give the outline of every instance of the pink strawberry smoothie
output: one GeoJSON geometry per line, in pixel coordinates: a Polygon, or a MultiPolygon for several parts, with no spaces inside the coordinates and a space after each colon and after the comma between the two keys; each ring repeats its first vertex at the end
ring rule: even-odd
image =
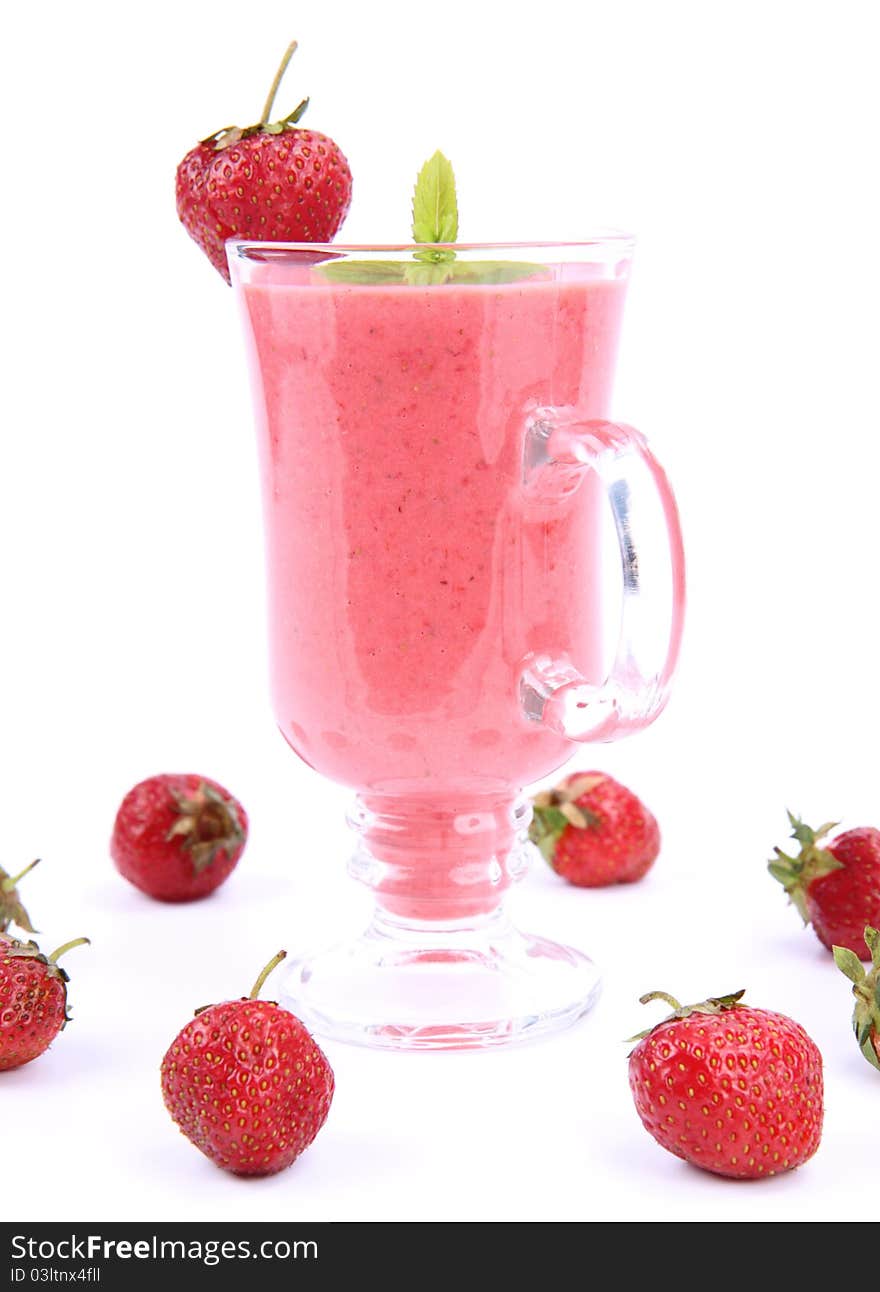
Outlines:
{"type": "Polygon", "coordinates": [[[402,917],[453,919],[497,906],[518,824],[512,808],[519,788],[561,766],[572,750],[569,742],[524,716],[520,692],[523,663],[531,654],[566,658],[590,681],[603,678],[598,539],[602,500],[598,483],[587,471],[570,494],[541,499],[524,487],[525,440],[536,408],[574,405],[585,418],[607,416],[626,281],[583,265],[567,267],[568,278],[541,277],[507,284],[360,285],[328,283],[314,270],[269,264],[249,267],[240,286],[251,350],[266,522],[272,683],[275,714],[285,738],[310,766],[360,791],[366,847],[383,868],[380,889],[385,908],[402,917]]]}

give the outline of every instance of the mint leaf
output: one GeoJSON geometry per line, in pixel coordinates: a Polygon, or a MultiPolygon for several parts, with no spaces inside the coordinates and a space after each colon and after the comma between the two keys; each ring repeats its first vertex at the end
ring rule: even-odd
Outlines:
{"type": "Polygon", "coordinates": [[[458,232],[458,210],[454,174],[451,164],[439,150],[421,167],[413,196],[412,217],[412,228],[413,238],[416,243],[455,243],[458,232]]]}
{"type": "Polygon", "coordinates": [[[404,268],[404,276],[407,284],[415,286],[433,285],[447,282],[451,277],[455,267],[451,260],[425,261],[419,260],[406,264],[404,268]]]}
{"type": "Polygon", "coordinates": [[[432,286],[452,282],[466,284],[500,284],[535,278],[552,278],[552,273],[547,266],[515,261],[472,261],[457,259],[455,251],[435,246],[421,246],[417,244],[455,243],[458,232],[458,208],[453,167],[439,150],[421,167],[414,191],[412,209],[412,231],[415,244],[411,260],[396,261],[331,259],[316,267],[317,272],[330,282],[370,285],[404,284],[411,286],[432,286]]]}
{"type": "Polygon", "coordinates": [[[536,278],[551,278],[552,274],[547,266],[527,262],[505,261],[459,261],[452,267],[452,276],[456,282],[498,284],[536,278]]]}
{"type": "Polygon", "coordinates": [[[406,283],[412,285],[429,285],[448,282],[471,284],[499,284],[541,277],[551,277],[550,272],[546,267],[526,262],[506,261],[465,261],[453,258],[454,253],[448,253],[449,259],[430,261],[421,261],[405,265],[404,274],[406,283]]]}
{"type": "Polygon", "coordinates": [[[486,284],[491,285],[552,277],[549,267],[526,262],[506,261],[465,261],[450,259],[433,261],[415,260],[409,261],[329,260],[317,266],[316,271],[329,282],[366,285],[404,285],[415,286],[436,285],[451,282],[471,285],[486,284]]]}
{"type": "Polygon", "coordinates": [[[350,260],[340,258],[339,260],[329,260],[316,267],[319,273],[330,282],[384,285],[382,284],[403,283],[405,272],[409,266],[404,261],[350,260]]]}

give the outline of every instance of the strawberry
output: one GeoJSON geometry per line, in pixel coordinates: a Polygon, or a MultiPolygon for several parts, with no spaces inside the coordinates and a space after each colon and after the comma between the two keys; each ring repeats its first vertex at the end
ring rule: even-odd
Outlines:
{"type": "Polygon", "coordinates": [[[215,781],[192,774],[164,774],[150,777],[133,787],[123,800],[117,814],[111,840],[111,856],[120,873],[143,892],[165,902],[184,902],[204,897],[218,887],[230,874],[241,857],[247,840],[248,818],[241,804],[215,781]]]}
{"type": "Polygon", "coordinates": [[[36,932],[24,907],[21,902],[17,889],[19,881],[39,863],[39,858],[29,864],[15,876],[9,876],[4,869],[0,866],[0,933],[4,932],[14,923],[21,929],[30,933],[36,932]]]}
{"type": "Polygon", "coordinates": [[[162,1089],[166,1107],[184,1135],[216,1164],[238,1175],[268,1175],[286,1168],[310,1145],[326,1119],[334,1092],[334,1075],[326,1058],[300,1020],[276,1003],[257,999],[264,982],[286,953],[282,951],[261,972],[249,997],[205,1007],[180,1032],[163,1059],[161,1071],[162,1089]]]}
{"type": "Polygon", "coordinates": [[[575,886],[593,887],[638,881],[648,871],[659,853],[660,831],[656,820],[634,793],[601,771],[572,774],[552,790],[539,793],[533,799],[534,811],[529,836],[556,872],[575,886]]]}
{"type": "Polygon", "coordinates": [[[778,848],[768,866],[770,873],[781,883],[806,924],[810,923],[822,943],[830,949],[835,945],[845,946],[861,959],[869,959],[863,936],[866,923],[880,928],[880,831],[872,827],[855,828],[838,835],[829,843],[824,842],[837,823],[828,823],[814,831],[789,812],[792,836],[801,846],[797,856],[787,855],[778,848]]]}
{"type": "Polygon", "coordinates": [[[352,178],[348,162],[334,141],[322,133],[297,127],[309,101],[305,99],[288,117],[269,123],[276,93],[297,43],[293,42],[286,52],[271,89],[259,123],[246,127],[227,127],[202,140],[181,160],[176,172],[176,205],[181,222],[226,281],[230,281],[224,241],[234,237],[273,242],[329,242],[340,228],[351,202],[352,178]]]}
{"type": "Polygon", "coordinates": [[[0,1070],[12,1069],[29,1062],[43,1053],[68,1022],[66,985],[69,980],[66,971],[57,964],[59,958],[73,947],[89,943],[87,938],[79,938],[65,944],[46,958],[33,941],[23,942],[0,933],[0,1070]]]}
{"type": "Polygon", "coordinates": [[[853,984],[853,994],[856,999],[852,1022],[859,1047],[866,1060],[880,1070],[880,930],[868,925],[864,930],[864,939],[872,964],[871,971],[866,971],[858,956],[849,947],[833,946],[833,953],[836,964],[853,984]]]}
{"type": "Polygon", "coordinates": [[[816,1045],[799,1024],[784,1015],[740,1004],[743,991],[684,1008],[666,993],[653,992],[641,998],[641,1004],[660,998],[672,1006],[674,1013],[655,1027],[632,1039],[639,1042],[629,1057],[629,1081],[641,1121],[658,1143],[676,1156],[704,1170],[732,1178],[753,1179],[793,1169],[807,1161],[819,1146],[824,1112],[822,1058],[816,1045]]]}

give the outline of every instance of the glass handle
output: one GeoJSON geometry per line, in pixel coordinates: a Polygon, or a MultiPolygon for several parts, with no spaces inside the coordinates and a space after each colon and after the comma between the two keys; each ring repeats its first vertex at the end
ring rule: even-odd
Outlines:
{"type": "Polygon", "coordinates": [[[594,471],[601,481],[611,509],[619,546],[623,585],[620,631],[614,662],[601,686],[586,681],[567,660],[534,654],[526,661],[521,680],[521,699],[525,716],[574,741],[609,741],[649,725],[664,708],[679,652],[685,604],[685,562],[678,510],[667,477],[640,432],[624,424],[578,418],[575,412],[557,408],[535,410],[525,441],[524,488],[560,497],[576,488],[583,471],[594,471]]]}

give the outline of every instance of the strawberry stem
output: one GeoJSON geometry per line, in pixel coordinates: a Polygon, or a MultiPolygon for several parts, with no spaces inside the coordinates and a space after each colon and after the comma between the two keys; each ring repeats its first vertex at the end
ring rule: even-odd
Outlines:
{"type": "Polygon", "coordinates": [[[0,891],[7,893],[12,892],[17,886],[20,880],[38,864],[40,859],[36,859],[29,864],[17,875],[13,877],[6,877],[0,885],[0,891]]]}
{"type": "Polygon", "coordinates": [[[669,994],[661,991],[654,991],[644,995],[639,998],[639,1003],[644,1005],[658,999],[662,1000],[668,1004],[676,1013],[682,1009],[680,1002],[669,994]]]}
{"type": "Polygon", "coordinates": [[[60,956],[64,955],[69,950],[79,945],[90,945],[90,939],[84,937],[80,937],[64,944],[54,951],[48,958],[48,962],[53,964],[56,963],[60,956]]]}
{"type": "Polygon", "coordinates": [[[250,993],[249,998],[253,1000],[257,999],[260,991],[265,982],[268,977],[282,960],[286,957],[286,951],[282,950],[277,953],[275,957],[264,967],[257,979],[250,993]]]}
{"type": "Polygon", "coordinates": [[[274,101],[284,75],[291,59],[298,46],[298,42],[294,40],[287,48],[271,86],[259,123],[260,127],[268,123],[274,105],[274,101]]]}

